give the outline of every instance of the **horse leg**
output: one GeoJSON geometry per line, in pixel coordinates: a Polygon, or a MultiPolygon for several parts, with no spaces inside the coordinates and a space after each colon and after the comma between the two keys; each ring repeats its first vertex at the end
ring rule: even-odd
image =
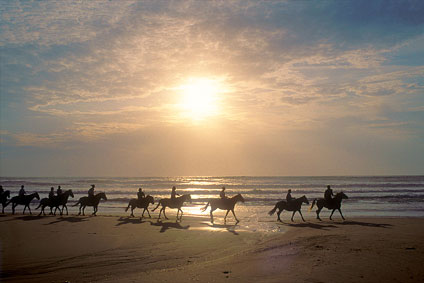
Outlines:
{"type": "Polygon", "coordinates": [[[344,216],[343,216],[340,208],[338,208],[338,210],[343,220],[345,220],[344,216]]]}
{"type": "MultiPolygon", "coordinates": [[[[146,210],[149,216],[150,219],[151,217],[151,216],[148,209],[146,207],[146,210]]],[[[144,215],[144,212],[143,213],[144,215]]]]}
{"type": "Polygon", "coordinates": [[[161,217],[162,209],[160,209],[160,212],[158,218],[159,220],[161,217]]]}
{"type": "Polygon", "coordinates": [[[133,217],[134,217],[133,210],[134,212],[134,207],[131,207],[131,212],[130,216],[133,217]]]}
{"type": "Polygon", "coordinates": [[[234,209],[233,208],[231,211],[236,221],[236,224],[240,222],[237,218],[235,214],[234,209]]]}
{"type": "Polygon", "coordinates": [[[294,220],[293,219],[296,212],[296,210],[294,210],[292,214],[291,220],[293,223],[294,220]]]}
{"type": "Polygon", "coordinates": [[[180,208],[179,210],[181,211],[180,216],[180,222],[182,220],[183,212],[180,208]]]}
{"type": "Polygon", "coordinates": [[[305,222],[305,221],[301,212],[301,210],[299,210],[299,214],[301,215],[303,221],[305,222]]]}
{"type": "Polygon", "coordinates": [[[278,219],[277,220],[281,222],[283,221],[280,219],[280,214],[282,213],[283,209],[281,211],[280,209],[277,213],[278,219]]]}
{"type": "Polygon", "coordinates": [[[26,204],[24,207],[23,214],[25,214],[26,206],[26,204]]]}
{"type": "Polygon", "coordinates": [[[168,219],[165,213],[165,207],[163,208],[163,212],[165,219],[167,219],[168,221],[169,217],[168,219]]]}
{"type": "Polygon", "coordinates": [[[65,207],[66,209],[66,215],[68,215],[68,209],[66,203],[62,208],[62,213],[65,207]]]}
{"type": "Polygon", "coordinates": [[[93,206],[93,214],[92,215],[96,216],[97,208],[97,206],[93,206]]]}
{"type": "Polygon", "coordinates": [[[213,217],[213,213],[214,209],[213,210],[211,206],[210,217],[211,215],[211,221],[212,225],[214,221],[213,217]]]}
{"type": "Polygon", "coordinates": [[[82,208],[82,213],[83,211],[82,215],[85,216],[85,210],[86,206],[84,205],[82,208]]]}
{"type": "Polygon", "coordinates": [[[321,222],[321,217],[320,219],[319,214],[322,209],[322,207],[319,207],[317,203],[318,208],[316,212],[317,216],[317,220],[318,218],[321,222]]]}
{"type": "Polygon", "coordinates": [[[16,214],[15,213],[16,204],[14,203],[12,203],[12,214],[16,214]]]}
{"type": "Polygon", "coordinates": [[[333,209],[330,216],[330,220],[332,220],[332,216],[334,212],[336,209],[333,209]]]}
{"type": "Polygon", "coordinates": [[[230,210],[227,210],[226,214],[224,218],[224,224],[226,224],[226,219],[228,214],[230,210]]]}

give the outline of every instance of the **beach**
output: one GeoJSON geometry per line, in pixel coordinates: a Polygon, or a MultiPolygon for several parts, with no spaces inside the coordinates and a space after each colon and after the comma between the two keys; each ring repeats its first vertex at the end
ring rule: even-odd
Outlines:
{"type": "Polygon", "coordinates": [[[150,282],[154,280],[161,282],[296,282],[416,282],[424,280],[422,265],[424,258],[424,218],[357,217],[331,221],[326,217],[322,222],[311,220],[279,223],[272,220],[269,225],[278,227],[278,232],[254,232],[241,229],[231,221],[212,225],[207,217],[184,216],[181,222],[175,222],[175,214],[169,213],[169,220],[162,220],[145,218],[121,216],[70,216],[0,215],[1,278],[3,282],[150,282]]]}

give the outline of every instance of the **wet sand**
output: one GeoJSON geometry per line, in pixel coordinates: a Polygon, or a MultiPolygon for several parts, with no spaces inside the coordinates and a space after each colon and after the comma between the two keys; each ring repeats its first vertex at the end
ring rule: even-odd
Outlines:
{"type": "Polygon", "coordinates": [[[321,222],[314,220],[303,222],[270,223],[285,232],[252,232],[239,230],[239,226],[219,224],[212,226],[206,217],[185,217],[181,223],[176,223],[174,219],[161,222],[156,219],[145,219],[114,216],[81,217],[73,216],[48,216],[44,217],[15,215],[0,215],[1,282],[10,282],[185,282],[189,281],[210,282],[400,282],[424,282],[424,218],[351,218],[344,222],[325,220],[321,222]]]}

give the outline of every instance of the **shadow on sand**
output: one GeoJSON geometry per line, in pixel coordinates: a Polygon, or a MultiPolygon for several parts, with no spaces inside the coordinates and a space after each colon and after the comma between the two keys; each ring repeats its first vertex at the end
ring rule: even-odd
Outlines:
{"type": "Polygon", "coordinates": [[[141,222],[141,223],[148,222],[153,226],[157,226],[161,227],[160,233],[164,233],[166,231],[171,228],[178,229],[188,230],[190,226],[191,225],[182,226],[178,221],[174,222],[162,222],[162,221],[158,219],[156,222],[154,222],[150,220],[141,222]]]}
{"type": "Polygon", "coordinates": [[[142,221],[141,217],[139,218],[123,217],[121,217],[117,220],[120,222],[115,225],[116,226],[120,226],[126,224],[138,224],[145,223],[145,221],[142,221]]]}
{"type": "Polygon", "coordinates": [[[9,219],[5,220],[3,220],[3,222],[19,220],[25,221],[29,221],[43,219],[43,216],[33,215],[27,215],[25,216],[13,217],[9,219]]]}
{"type": "Polygon", "coordinates": [[[230,225],[222,224],[217,224],[203,223],[201,224],[206,225],[210,227],[211,228],[221,229],[225,229],[229,232],[235,235],[239,235],[239,234],[235,229],[237,225],[237,224],[230,225]]]}
{"type": "Polygon", "coordinates": [[[78,217],[74,217],[70,216],[72,217],[62,217],[56,218],[58,219],[49,223],[43,225],[49,225],[58,223],[63,222],[77,223],[85,221],[87,221],[88,217],[84,218],[78,217]]]}
{"type": "Polygon", "coordinates": [[[351,221],[344,221],[336,224],[343,225],[355,225],[367,227],[383,228],[387,228],[392,226],[394,225],[388,224],[370,223],[369,222],[351,221]]]}
{"type": "Polygon", "coordinates": [[[288,223],[280,222],[282,223],[278,225],[281,225],[293,227],[298,227],[302,228],[303,227],[316,229],[325,230],[330,230],[327,228],[338,228],[337,226],[330,224],[331,225],[326,225],[314,223],[307,222],[301,223],[288,223]]]}

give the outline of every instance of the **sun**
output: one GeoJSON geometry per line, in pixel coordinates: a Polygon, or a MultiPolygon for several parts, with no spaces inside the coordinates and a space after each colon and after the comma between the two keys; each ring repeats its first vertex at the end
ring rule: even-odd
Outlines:
{"type": "Polygon", "coordinates": [[[182,111],[182,116],[189,118],[196,121],[202,120],[218,115],[220,95],[222,93],[223,89],[218,80],[203,78],[191,78],[184,84],[179,87],[181,98],[180,107],[182,111]]]}

